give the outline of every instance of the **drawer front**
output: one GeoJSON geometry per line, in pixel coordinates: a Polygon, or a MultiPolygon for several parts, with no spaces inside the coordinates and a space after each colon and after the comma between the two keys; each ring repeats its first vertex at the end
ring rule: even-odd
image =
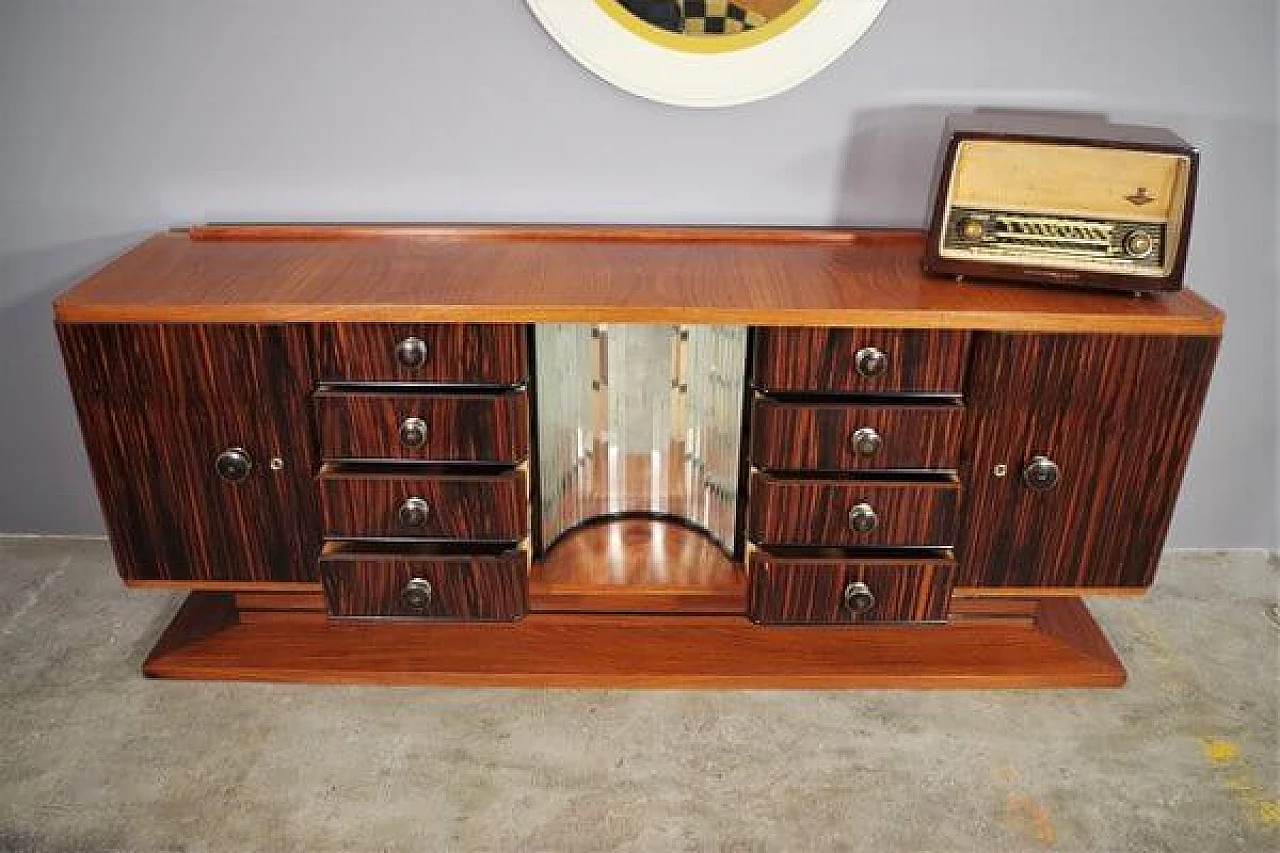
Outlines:
{"type": "Polygon", "coordinates": [[[403,382],[512,385],[524,383],[529,375],[526,328],[517,324],[358,324],[321,324],[316,327],[320,382],[403,382]]]}
{"type": "Polygon", "coordinates": [[[955,564],[950,560],[905,561],[901,560],[850,561],[775,557],[762,552],[752,557],[749,615],[754,622],[765,624],[826,624],[932,622],[945,621],[954,580],[955,564]]]}
{"type": "Polygon", "coordinates": [[[967,332],[837,328],[763,328],[756,333],[754,383],[760,390],[859,393],[890,393],[905,392],[959,394],[962,390],[970,336],[967,332]]]}
{"type": "Polygon", "coordinates": [[[522,550],[493,556],[403,557],[376,555],[365,557],[321,558],[320,567],[329,613],[335,617],[381,617],[450,620],[491,621],[511,621],[521,618],[528,610],[527,575],[527,555],[522,550]]]}
{"type": "Polygon", "coordinates": [[[443,461],[511,463],[525,459],[529,452],[529,417],[527,393],[523,390],[494,394],[389,394],[329,391],[318,391],[314,398],[322,455],[325,460],[357,459],[368,460],[443,461]]]}
{"type": "Polygon", "coordinates": [[[946,547],[952,544],[961,488],[958,483],[931,483],[779,478],[757,472],[753,477],[750,499],[751,539],[763,545],[866,546],[889,547],[946,547]]]}
{"type": "Polygon", "coordinates": [[[515,542],[528,536],[529,508],[526,475],[522,469],[495,476],[463,476],[321,475],[319,485],[326,538],[375,538],[461,540],[515,542]]]}
{"type": "Polygon", "coordinates": [[[801,471],[835,471],[909,469],[955,469],[958,464],[964,410],[959,406],[863,406],[791,404],[757,397],[753,406],[752,435],[752,461],[756,466],[767,469],[801,471]]]}

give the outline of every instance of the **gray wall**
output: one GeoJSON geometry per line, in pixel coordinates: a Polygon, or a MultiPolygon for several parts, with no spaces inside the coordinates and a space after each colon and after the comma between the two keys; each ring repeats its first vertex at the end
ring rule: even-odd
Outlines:
{"type": "Polygon", "coordinates": [[[546,36],[519,0],[220,0],[0,0],[0,471],[0,532],[97,533],[100,520],[51,333],[48,303],[55,293],[156,228],[208,220],[448,220],[920,225],[941,115],[954,107],[981,105],[1103,111],[1121,120],[1169,125],[1203,147],[1203,176],[1189,271],[1190,283],[1229,312],[1228,333],[1170,544],[1188,546],[1277,545],[1277,257],[1276,0],[1075,0],[1069,4],[999,0],[893,0],[865,39],[824,74],[787,95],[756,105],[702,113],[663,106],[618,92],[580,68],[546,36]],[[706,164],[723,153],[735,164],[719,170],[706,164]]]}

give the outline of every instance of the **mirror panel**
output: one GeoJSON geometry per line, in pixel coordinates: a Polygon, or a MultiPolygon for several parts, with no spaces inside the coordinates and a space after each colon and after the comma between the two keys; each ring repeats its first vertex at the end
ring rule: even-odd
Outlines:
{"type": "Polygon", "coordinates": [[[535,327],[540,503],[543,544],[549,548],[565,532],[595,518],[642,514],[657,517],[676,517],[701,530],[731,553],[737,543],[737,505],[747,353],[747,327],[620,324],[540,324],[535,327]]]}

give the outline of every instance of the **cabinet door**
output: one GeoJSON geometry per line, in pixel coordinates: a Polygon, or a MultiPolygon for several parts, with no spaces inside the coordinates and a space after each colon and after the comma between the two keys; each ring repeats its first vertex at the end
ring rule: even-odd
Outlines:
{"type": "Polygon", "coordinates": [[[318,501],[313,485],[315,458],[305,399],[313,381],[305,326],[68,324],[58,327],[68,373],[119,572],[128,581],[233,582],[314,582],[320,539],[318,501]],[[252,464],[242,478],[220,476],[217,465],[220,453],[238,447],[252,464]]]}
{"type": "Polygon", "coordinates": [[[983,334],[975,338],[966,429],[967,489],[959,546],[961,585],[1082,587],[1142,587],[1151,584],[1172,513],[1217,350],[1217,337],[983,334]],[[1040,455],[1057,466],[1058,482],[1026,482],[1023,471],[1040,455]]]}

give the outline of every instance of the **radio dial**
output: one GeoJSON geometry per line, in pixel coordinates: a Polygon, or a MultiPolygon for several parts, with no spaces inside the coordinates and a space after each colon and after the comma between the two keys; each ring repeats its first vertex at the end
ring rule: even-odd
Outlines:
{"type": "Polygon", "coordinates": [[[1155,243],[1151,234],[1144,230],[1133,230],[1124,239],[1124,249],[1129,256],[1140,259],[1149,257],[1155,249],[1155,243]]]}

